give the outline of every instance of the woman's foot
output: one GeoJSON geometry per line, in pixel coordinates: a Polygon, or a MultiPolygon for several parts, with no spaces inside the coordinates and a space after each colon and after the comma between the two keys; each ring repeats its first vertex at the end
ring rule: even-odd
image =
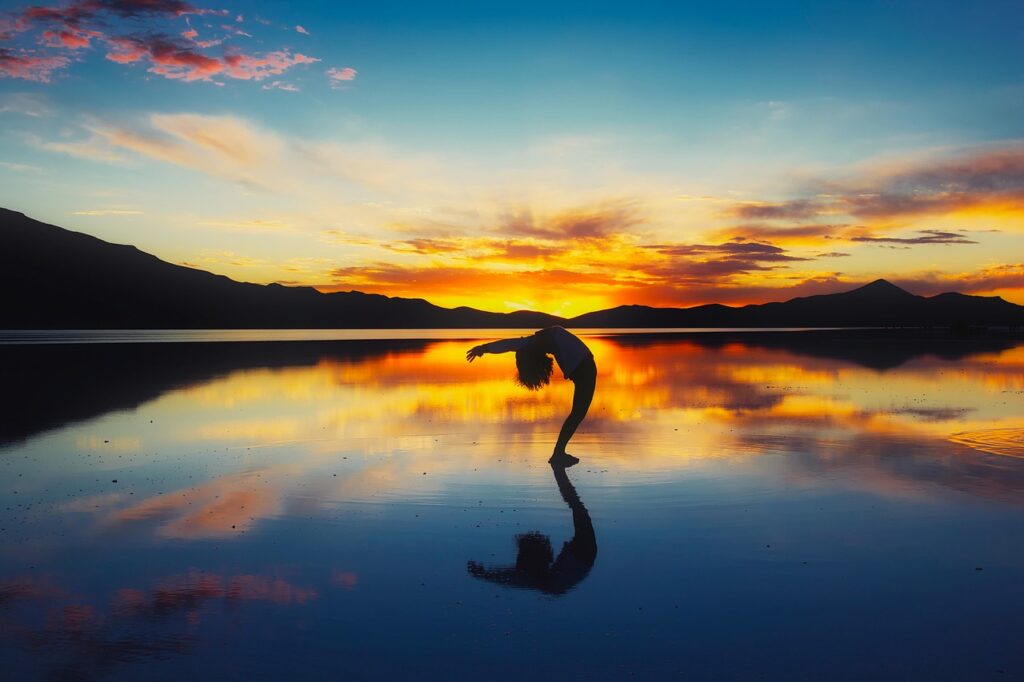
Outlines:
{"type": "Polygon", "coordinates": [[[553,454],[548,461],[552,466],[556,466],[564,468],[570,467],[576,464],[580,461],[578,458],[563,452],[553,454]]]}

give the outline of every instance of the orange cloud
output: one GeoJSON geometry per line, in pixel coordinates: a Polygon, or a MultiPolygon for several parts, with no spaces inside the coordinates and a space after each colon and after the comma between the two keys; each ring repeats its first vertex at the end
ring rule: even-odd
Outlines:
{"type": "Polygon", "coordinates": [[[932,295],[953,291],[972,294],[996,295],[1006,292],[1018,293],[1024,289],[1024,263],[987,266],[978,271],[958,273],[926,273],[894,278],[894,282],[922,295],[932,295]]]}
{"type": "Polygon", "coordinates": [[[746,219],[792,222],[842,215],[863,219],[880,219],[941,214],[987,205],[1012,207],[1018,211],[1024,210],[1024,144],[1019,143],[1002,148],[973,150],[955,156],[894,164],[878,169],[855,181],[839,181],[823,179],[807,183],[812,196],[780,202],[747,202],[730,207],[725,215],[746,219]]]}
{"type": "Polygon", "coordinates": [[[558,213],[542,219],[536,216],[528,208],[505,213],[497,230],[505,235],[533,237],[555,240],[596,238],[630,231],[633,227],[641,223],[641,219],[632,203],[620,203],[586,208],[579,208],[558,213]]]}

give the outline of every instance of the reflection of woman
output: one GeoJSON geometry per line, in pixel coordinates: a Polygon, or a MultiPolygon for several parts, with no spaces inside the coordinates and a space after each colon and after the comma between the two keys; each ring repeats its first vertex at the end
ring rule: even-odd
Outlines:
{"type": "Polygon", "coordinates": [[[476,346],[465,353],[469,362],[485,354],[515,352],[518,380],[526,388],[535,390],[549,383],[552,367],[552,354],[563,372],[565,378],[573,381],[575,387],[572,408],[563,425],[549,462],[555,465],[566,467],[576,464],[579,460],[565,452],[566,445],[586,415],[592,400],[596,384],[596,367],[592,353],[582,340],[560,326],[555,326],[540,330],[530,336],[492,342],[476,346]]]}
{"type": "Polygon", "coordinates": [[[594,563],[597,554],[596,537],[591,519],[569,479],[564,467],[552,466],[553,472],[561,494],[573,513],[574,537],[565,543],[557,558],[553,558],[550,540],[547,536],[535,531],[516,536],[517,554],[515,567],[489,568],[470,560],[467,567],[470,574],[481,579],[513,587],[522,587],[536,589],[548,594],[560,595],[567,592],[586,577],[594,563]]]}

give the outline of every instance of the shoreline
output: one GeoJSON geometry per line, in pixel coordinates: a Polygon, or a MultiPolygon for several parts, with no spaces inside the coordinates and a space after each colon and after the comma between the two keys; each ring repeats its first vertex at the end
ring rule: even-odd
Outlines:
{"type": "MultiPolygon", "coordinates": [[[[305,344],[413,341],[462,341],[521,336],[535,328],[525,328],[295,329],[88,329],[0,330],[0,347],[35,346],[167,344],[194,343],[259,343],[264,344],[301,343],[305,344]]],[[[1024,339],[1024,327],[880,327],[784,327],[692,328],[568,328],[581,337],[633,339],[757,339],[813,336],[819,339],[934,339],[1024,339]]]]}

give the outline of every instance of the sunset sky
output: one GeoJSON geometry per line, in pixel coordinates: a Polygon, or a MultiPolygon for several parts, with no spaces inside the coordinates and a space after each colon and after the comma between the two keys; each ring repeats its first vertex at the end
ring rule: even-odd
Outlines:
{"type": "Polygon", "coordinates": [[[569,316],[624,303],[687,306],[706,302],[751,303],[842,290],[882,276],[925,295],[951,290],[1001,296],[1024,305],[1024,4],[1017,1],[940,2],[489,3],[186,2],[179,0],[76,0],[44,5],[0,1],[0,207],[243,281],[312,285],[324,291],[355,289],[500,311],[528,308],[569,316]]]}

